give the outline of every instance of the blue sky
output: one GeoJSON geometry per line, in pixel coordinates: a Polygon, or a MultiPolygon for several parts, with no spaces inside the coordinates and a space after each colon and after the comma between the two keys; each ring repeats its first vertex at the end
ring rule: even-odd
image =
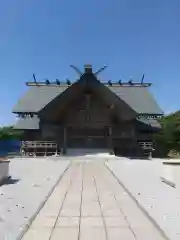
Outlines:
{"type": "Polygon", "coordinates": [[[163,110],[167,113],[180,109],[180,6],[180,1],[158,0],[145,1],[143,0],[117,0],[111,1],[103,0],[78,0],[74,1],[66,0],[33,0],[29,1],[19,0],[10,0],[8,1],[0,1],[0,79],[1,83],[0,106],[0,124],[11,124],[15,122],[15,117],[11,112],[13,106],[26,90],[25,82],[32,79],[32,73],[36,73],[37,79],[40,80],[48,79],[53,80],[57,78],[64,81],[67,77],[72,80],[77,77],[74,71],[68,67],[71,63],[83,69],[84,63],[92,63],[94,68],[97,69],[106,64],[110,67],[101,75],[102,80],[117,80],[121,79],[127,81],[131,77],[136,81],[140,81],[142,74],[145,73],[145,81],[149,81],[153,83],[151,90],[163,110]]]}

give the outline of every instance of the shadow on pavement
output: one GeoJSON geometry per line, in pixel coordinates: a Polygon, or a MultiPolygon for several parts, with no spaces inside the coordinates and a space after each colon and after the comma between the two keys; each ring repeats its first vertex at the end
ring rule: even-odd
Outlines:
{"type": "Polygon", "coordinates": [[[10,177],[12,176],[9,177],[5,179],[0,182],[0,186],[5,185],[10,185],[18,183],[20,180],[21,179],[14,179],[10,177]]]}

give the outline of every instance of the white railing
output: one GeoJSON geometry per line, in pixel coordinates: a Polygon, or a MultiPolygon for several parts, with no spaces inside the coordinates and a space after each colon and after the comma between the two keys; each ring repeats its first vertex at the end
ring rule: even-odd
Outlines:
{"type": "Polygon", "coordinates": [[[144,150],[153,150],[153,143],[151,142],[139,142],[140,147],[144,150]]]}
{"type": "Polygon", "coordinates": [[[40,155],[44,156],[56,154],[57,156],[58,150],[58,146],[57,142],[53,141],[22,141],[21,144],[21,155],[24,156],[35,156],[40,155]]]}

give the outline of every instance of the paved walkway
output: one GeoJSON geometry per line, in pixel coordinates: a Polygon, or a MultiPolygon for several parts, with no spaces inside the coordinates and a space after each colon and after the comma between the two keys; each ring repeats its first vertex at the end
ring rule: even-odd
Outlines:
{"type": "Polygon", "coordinates": [[[18,239],[21,233],[37,210],[39,206],[43,203],[66,169],[71,162],[64,158],[59,159],[58,161],[56,157],[48,157],[44,158],[17,158],[11,159],[9,173],[12,178],[6,181],[0,187],[0,240],[13,240],[18,239]]]}
{"type": "MultiPolygon", "coordinates": [[[[177,185],[175,188],[163,183],[160,178],[161,174],[163,173],[162,168],[161,159],[154,160],[150,161],[140,160],[120,160],[118,161],[112,161],[106,162],[106,164],[116,176],[123,185],[127,188],[131,195],[135,197],[137,201],[148,213],[156,222],[161,228],[169,239],[180,240],[180,189],[177,185]]],[[[180,176],[180,173],[177,167],[176,174],[180,176]]]]}
{"type": "Polygon", "coordinates": [[[163,239],[159,232],[155,228],[152,224],[141,211],[130,197],[119,184],[102,162],[91,161],[87,162],[74,162],[68,170],[36,218],[23,238],[23,240],[60,240],[68,239],[73,240],[115,240],[119,239],[128,240],[145,240],[143,239],[150,240],[154,239],[159,240],[163,239]]]}

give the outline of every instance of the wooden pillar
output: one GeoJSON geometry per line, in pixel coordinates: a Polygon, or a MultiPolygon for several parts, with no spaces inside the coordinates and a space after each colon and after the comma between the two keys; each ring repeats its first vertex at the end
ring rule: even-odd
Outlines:
{"type": "Polygon", "coordinates": [[[63,133],[63,154],[66,154],[67,150],[67,131],[66,126],[64,126],[63,133]]]}
{"type": "Polygon", "coordinates": [[[110,125],[108,129],[109,130],[108,133],[108,146],[111,154],[113,154],[113,148],[112,135],[112,126],[110,125]]]}
{"type": "Polygon", "coordinates": [[[61,138],[62,134],[62,129],[59,127],[57,131],[56,142],[57,140],[57,154],[61,154],[62,142],[61,138]]]}

